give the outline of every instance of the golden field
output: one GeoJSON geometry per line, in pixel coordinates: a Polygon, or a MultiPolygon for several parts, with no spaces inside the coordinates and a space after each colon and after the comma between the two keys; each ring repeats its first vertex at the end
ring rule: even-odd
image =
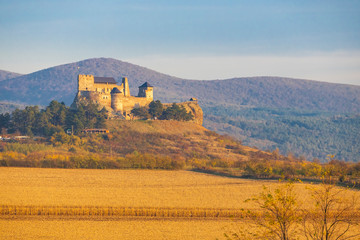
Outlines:
{"type": "MultiPolygon", "coordinates": [[[[255,209],[255,204],[243,202],[262,191],[264,185],[276,188],[279,183],[275,181],[262,181],[222,177],[186,171],[128,170],[57,169],[25,168],[0,168],[0,212],[6,208],[17,208],[17,214],[13,214],[0,216],[0,239],[212,239],[221,238],[224,232],[235,227],[249,227],[248,223],[239,221],[235,226],[233,220],[226,215],[216,214],[220,212],[241,212],[241,209],[255,209]],[[118,213],[126,209],[128,213],[118,213]]],[[[306,188],[310,184],[296,184],[296,190],[303,203],[303,207],[307,207],[310,196],[306,188]]]]}
{"type": "Polygon", "coordinates": [[[262,185],[274,184],[274,181],[261,181],[219,177],[205,174],[186,171],[137,170],[103,170],[81,169],[52,169],[30,168],[0,168],[0,205],[28,205],[81,206],[161,207],[178,208],[245,208],[243,201],[262,190],[262,185]]]}
{"type": "Polygon", "coordinates": [[[136,239],[151,240],[179,240],[210,239],[214,240],[222,237],[222,233],[233,227],[233,222],[229,220],[220,221],[210,220],[158,220],[136,219],[121,219],[109,221],[85,220],[45,220],[37,219],[7,220],[0,220],[0,239],[9,240],[61,239],[67,240],[90,239],[106,240],[121,239],[132,240],[136,239]]]}

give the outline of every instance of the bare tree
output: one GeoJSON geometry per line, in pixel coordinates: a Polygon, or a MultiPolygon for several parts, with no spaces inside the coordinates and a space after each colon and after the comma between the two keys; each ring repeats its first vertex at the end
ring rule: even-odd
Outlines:
{"type": "Polygon", "coordinates": [[[261,227],[263,231],[261,239],[270,239],[289,240],[293,239],[296,233],[295,228],[300,219],[297,213],[299,207],[293,183],[286,183],[288,184],[283,184],[273,190],[273,191],[267,187],[264,186],[264,190],[256,198],[250,199],[253,201],[262,209],[262,213],[258,214],[255,214],[255,221],[257,225],[261,227]]]}
{"type": "Polygon", "coordinates": [[[351,231],[358,223],[359,217],[356,212],[356,198],[354,193],[349,197],[348,189],[342,188],[337,188],[334,184],[322,182],[321,186],[311,189],[310,188],[314,208],[311,210],[306,210],[303,219],[304,236],[309,240],[338,240],[353,239],[360,236],[360,233],[351,233],[351,231]]]}

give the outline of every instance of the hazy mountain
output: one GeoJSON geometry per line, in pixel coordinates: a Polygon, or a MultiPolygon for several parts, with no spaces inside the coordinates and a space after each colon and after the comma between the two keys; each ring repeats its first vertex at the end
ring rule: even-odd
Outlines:
{"type": "Polygon", "coordinates": [[[0,81],[2,81],[8,79],[14,78],[23,75],[21,74],[15,73],[7,71],[1,70],[0,71],[0,81]]]}
{"type": "MultiPolygon", "coordinates": [[[[162,88],[171,88],[174,80],[181,81],[180,79],[172,77],[138,66],[128,63],[112,59],[99,58],[101,59],[91,59],[50,68],[12,79],[0,82],[0,89],[1,93],[0,100],[5,100],[17,102],[24,102],[30,104],[37,104],[46,105],[49,101],[54,100],[63,101],[67,104],[71,104],[75,96],[77,84],[77,74],[91,74],[96,76],[113,77],[120,82],[122,77],[128,77],[133,95],[137,94],[137,87],[146,81],[155,86],[161,85],[162,88]]],[[[157,88],[157,96],[161,95],[161,88],[157,88]]]]}
{"type": "Polygon", "coordinates": [[[21,104],[15,103],[4,101],[0,101],[0,113],[6,113],[6,112],[10,113],[14,111],[16,109],[23,109],[27,106],[25,104],[21,104]]]}
{"type": "Polygon", "coordinates": [[[328,83],[305,80],[275,77],[258,77],[208,81],[186,80],[159,73],[143,67],[113,59],[104,58],[86,60],[54,67],[9,79],[0,82],[0,101],[8,101],[21,103],[47,105],[52,100],[63,101],[68,105],[72,104],[76,91],[78,74],[92,74],[96,76],[113,77],[120,83],[122,77],[128,77],[132,95],[136,95],[141,84],[147,82],[154,86],[154,98],[166,102],[175,102],[187,100],[191,97],[197,97],[204,111],[204,126],[221,133],[226,133],[241,139],[245,144],[271,150],[279,148],[281,153],[285,154],[290,151],[298,155],[303,155],[308,158],[317,157],[324,159],[327,154],[335,154],[342,159],[355,161],[360,160],[360,138],[356,135],[360,130],[360,115],[355,115],[360,113],[360,86],[328,83]]]}
{"type": "Polygon", "coordinates": [[[120,82],[122,77],[128,77],[131,88],[132,95],[137,95],[137,87],[146,81],[155,86],[154,97],[163,101],[179,101],[194,97],[198,98],[202,104],[228,104],[301,109],[337,112],[360,112],[360,86],[327,83],[295,79],[271,77],[237,78],[225,80],[203,81],[182,79],[159,73],[146,68],[109,58],[101,58],[99,59],[91,59],[54,67],[0,82],[1,100],[24,102],[30,104],[40,104],[45,105],[51,100],[63,101],[67,104],[71,104],[76,92],[77,74],[92,74],[96,76],[113,77],[120,82]]]}

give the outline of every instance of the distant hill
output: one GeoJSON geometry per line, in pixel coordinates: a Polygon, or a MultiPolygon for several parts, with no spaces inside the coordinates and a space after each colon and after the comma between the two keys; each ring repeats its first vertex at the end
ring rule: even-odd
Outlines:
{"type": "Polygon", "coordinates": [[[75,95],[78,74],[92,74],[97,76],[114,77],[118,82],[123,77],[128,77],[131,88],[132,95],[137,95],[137,87],[146,81],[155,86],[154,98],[169,102],[186,100],[191,97],[197,97],[202,104],[230,104],[282,108],[289,108],[338,112],[353,112],[360,113],[360,86],[337,84],[286,78],[270,77],[237,78],[225,80],[203,81],[182,79],[159,73],[146,68],[109,58],[99,58],[86,60],[54,67],[0,82],[1,100],[46,105],[52,100],[63,101],[67,104],[71,104],[75,95]]]}
{"type": "Polygon", "coordinates": [[[99,58],[101,59],[91,59],[50,68],[12,79],[0,82],[0,91],[2,92],[0,100],[5,100],[17,102],[23,102],[29,104],[34,104],[47,105],[51,100],[64,101],[67,105],[71,104],[75,96],[77,85],[77,74],[91,74],[96,76],[113,77],[120,83],[123,76],[129,78],[132,95],[136,95],[140,85],[146,81],[157,87],[155,94],[155,98],[164,94],[161,89],[171,89],[175,80],[181,81],[180,79],[168,76],[139,66],[113,59],[99,58]]]}
{"type": "Polygon", "coordinates": [[[16,109],[23,109],[27,106],[25,104],[21,104],[10,102],[4,101],[0,101],[0,113],[7,113],[5,112],[9,113],[13,112],[16,109]]]}
{"type": "Polygon", "coordinates": [[[154,92],[154,99],[158,99],[164,102],[177,102],[187,100],[192,97],[196,97],[204,111],[204,126],[212,130],[234,136],[249,145],[272,150],[279,148],[282,154],[292,153],[310,158],[317,157],[325,160],[327,154],[334,154],[345,160],[360,161],[360,154],[356,149],[360,149],[360,139],[355,133],[360,132],[360,126],[357,122],[360,111],[360,86],[348,85],[278,77],[257,77],[207,81],[195,80],[187,80],[167,75],[136,65],[109,58],[95,58],[45,69],[40,71],[6,80],[0,81],[0,101],[7,101],[30,104],[48,105],[51,100],[63,101],[68,105],[72,104],[76,91],[78,74],[92,74],[96,76],[113,77],[120,83],[122,77],[128,77],[132,95],[136,95],[141,84],[148,82],[155,87],[154,92]],[[339,129],[351,130],[355,134],[339,134],[339,129]]]}
{"type": "Polygon", "coordinates": [[[21,74],[15,73],[7,71],[1,70],[0,71],[0,81],[1,81],[14,78],[23,75],[21,74]]]}

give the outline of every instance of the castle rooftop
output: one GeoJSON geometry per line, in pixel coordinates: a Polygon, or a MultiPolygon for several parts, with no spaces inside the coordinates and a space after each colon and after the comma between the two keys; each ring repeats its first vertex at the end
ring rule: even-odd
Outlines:
{"type": "Polygon", "coordinates": [[[147,82],[144,83],[144,84],[139,87],[139,88],[148,87],[154,87],[152,86],[147,82]]]}
{"type": "Polygon", "coordinates": [[[116,93],[123,93],[116,87],[114,87],[111,92],[111,94],[116,93]]]}
{"type": "Polygon", "coordinates": [[[106,83],[115,84],[117,83],[114,78],[110,77],[94,77],[94,83],[106,83]]]}

